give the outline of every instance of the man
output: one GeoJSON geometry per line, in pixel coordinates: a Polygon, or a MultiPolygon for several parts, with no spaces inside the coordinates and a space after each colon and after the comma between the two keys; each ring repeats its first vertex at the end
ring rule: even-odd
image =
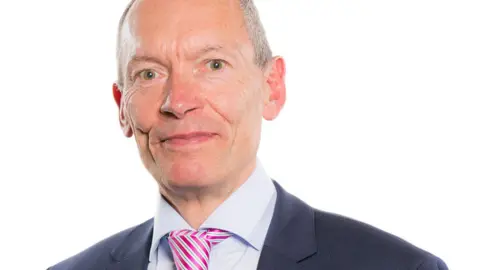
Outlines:
{"type": "Polygon", "coordinates": [[[118,38],[118,81],[113,87],[114,98],[119,107],[119,121],[126,137],[134,136],[144,165],[158,183],[159,191],[157,211],[153,219],[119,233],[50,268],[56,270],[208,269],[213,270],[239,269],[291,270],[296,269],[413,270],[447,269],[446,265],[438,258],[400,239],[365,224],[343,217],[314,209],[288,193],[276,182],[267,176],[256,156],[259,145],[262,119],[273,120],[280,112],[286,99],[284,59],[272,56],[253,1],[242,0],[135,0],[126,10],[120,22],[118,38]]]}

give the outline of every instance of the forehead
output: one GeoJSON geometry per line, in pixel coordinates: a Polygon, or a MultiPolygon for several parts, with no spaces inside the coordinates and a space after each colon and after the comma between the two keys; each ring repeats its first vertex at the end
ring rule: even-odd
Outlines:
{"type": "Polygon", "coordinates": [[[174,50],[178,51],[185,49],[210,45],[220,45],[224,47],[244,47],[241,45],[250,45],[247,31],[244,24],[243,12],[240,7],[239,0],[137,0],[133,5],[126,18],[122,33],[124,42],[123,43],[138,54],[138,50],[174,50]]]}

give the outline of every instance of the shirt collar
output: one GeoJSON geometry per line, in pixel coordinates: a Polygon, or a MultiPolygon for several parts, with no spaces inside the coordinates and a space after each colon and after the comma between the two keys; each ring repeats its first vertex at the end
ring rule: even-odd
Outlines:
{"type": "Polygon", "coordinates": [[[219,228],[230,232],[242,238],[259,251],[261,245],[252,234],[256,226],[262,218],[267,207],[275,191],[275,188],[271,180],[266,173],[258,159],[256,168],[244,184],[231,194],[207,219],[199,228],[219,228]]]}
{"type": "MultiPolygon", "coordinates": [[[[265,212],[275,193],[275,188],[270,178],[267,174],[259,160],[257,159],[255,169],[244,184],[235,191],[214,211],[200,227],[200,229],[209,228],[216,228],[225,230],[230,232],[241,238],[258,250],[261,249],[263,239],[255,237],[254,229],[263,217],[265,212]]],[[[173,230],[187,229],[194,230],[160,194],[157,199],[157,207],[154,219],[154,223],[152,245],[150,251],[150,261],[155,255],[156,251],[162,237],[169,232],[173,230]]]]}

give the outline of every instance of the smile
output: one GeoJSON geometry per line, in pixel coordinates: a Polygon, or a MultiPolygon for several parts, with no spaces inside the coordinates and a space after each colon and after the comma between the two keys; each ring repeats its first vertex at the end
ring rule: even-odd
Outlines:
{"type": "Polygon", "coordinates": [[[199,132],[191,132],[193,133],[177,134],[169,137],[161,141],[162,145],[168,149],[174,150],[187,149],[192,149],[197,148],[201,146],[201,144],[205,143],[213,139],[217,135],[213,133],[199,132]]]}

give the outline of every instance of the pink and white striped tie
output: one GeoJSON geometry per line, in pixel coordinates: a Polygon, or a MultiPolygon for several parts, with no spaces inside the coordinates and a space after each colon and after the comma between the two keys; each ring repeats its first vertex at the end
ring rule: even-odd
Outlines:
{"type": "Polygon", "coordinates": [[[184,229],[184,230],[173,231],[168,234],[168,242],[172,251],[177,270],[208,270],[208,265],[210,257],[210,251],[212,247],[231,236],[231,233],[218,229],[209,229],[197,231],[184,229]]]}

